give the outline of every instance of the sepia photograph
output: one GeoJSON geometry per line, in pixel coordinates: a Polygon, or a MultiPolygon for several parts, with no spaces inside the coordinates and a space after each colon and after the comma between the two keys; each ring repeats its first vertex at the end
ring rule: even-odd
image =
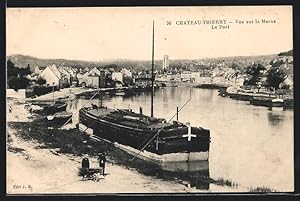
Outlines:
{"type": "Polygon", "coordinates": [[[172,194],[257,193],[281,193],[294,192],[294,108],[293,45],[293,8],[288,5],[270,6],[206,6],[124,7],[48,7],[6,8],[6,191],[7,195],[100,194],[155,194],[168,193],[172,194]]]}

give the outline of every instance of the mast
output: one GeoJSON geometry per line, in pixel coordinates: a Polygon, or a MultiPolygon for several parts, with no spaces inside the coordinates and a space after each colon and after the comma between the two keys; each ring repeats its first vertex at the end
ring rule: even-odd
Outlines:
{"type": "Polygon", "coordinates": [[[151,117],[153,117],[153,103],[154,87],[154,19],[153,21],[153,28],[152,43],[152,66],[151,81],[151,117]]]}
{"type": "Polygon", "coordinates": [[[101,72],[100,70],[100,74],[99,85],[99,89],[100,93],[99,91],[100,95],[100,108],[104,107],[103,106],[103,99],[101,91],[101,83],[102,77],[101,76],[101,72]]]}
{"type": "Polygon", "coordinates": [[[52,90],[53,102],[53,106],[55,104],[54,91],[55,91],[54,88],[54,81],[53,84],[52,90]]]}

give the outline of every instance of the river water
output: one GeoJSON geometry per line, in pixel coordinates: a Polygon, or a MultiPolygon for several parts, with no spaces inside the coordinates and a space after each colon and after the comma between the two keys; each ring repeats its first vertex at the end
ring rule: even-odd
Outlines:
{"type": "MultiPolygon", "coordinates": [[[[181,87],[168,87],[156,90],[154,98],[154,116],[164,118],[168,120],[176,113],[176,106],[180,107],[185,104],[191,95],[191,101],[179,112],[179,121],[184,123],[189,122],[194,126],[200,126],[210,129],[211,136],[211,140],[209,160],[209,174],[211,178],[232,181],[240,186],[237,188],[226,188],[215,185],[209,185],[209,191],[240,191],[244,189],[259,187],[264,187],[283,192],[293,191],[294,187],[294,163],[293,159],[294,147],[294,123],[294,114],[293,110],[284,110],[281,108],[270,108],[250,105],[248,101],[240,101],[218,96],[218,90],[181,87]]],[[[151,95],[148,91],[137,95],[126,97],[122,96],[104,97],[104,105],[111,108],[129,108],[138,113],[141,106],[145,114],[150,115],[150,105],[151,95]]],[[[69,101],[67,110],[77,114],[73,117],[73,123],[78,122],[78,115],[76,112],[85,105],[94,104],[101,104],[97,98],[91,101],[82,98],[69,101]]]]}

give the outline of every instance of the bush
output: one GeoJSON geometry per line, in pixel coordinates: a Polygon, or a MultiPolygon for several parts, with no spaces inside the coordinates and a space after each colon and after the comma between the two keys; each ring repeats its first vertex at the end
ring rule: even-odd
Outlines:
{"type": "Polygon", "coordinates": [[[19,89],[24,89],[28,87],[29,85],[29,80],[27,78],[23,77],[14,77],[16,76],[8,78],[8,87],[14,89],[16,92],[19,89]]]}
{"type": "Polygon", "coordinates": [[[36,83],[40,85],[42,85],[46,84],[46,80],[44,78],[40,77],[39,77],[36,83]]]}

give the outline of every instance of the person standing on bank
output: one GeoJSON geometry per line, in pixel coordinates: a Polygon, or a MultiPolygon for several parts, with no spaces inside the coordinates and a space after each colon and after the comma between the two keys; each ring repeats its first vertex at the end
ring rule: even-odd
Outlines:
{"type": "Polygon", "coordinates": [[[105,173],[105,169],[106,157],[104,153],[102,153],[98,156],[99,166],[101,170],[102,168],[102,174],[104,177],[105,173]]]}
{"type": "Polygon", "coordinates": [[[86,154],[82,160],[82,164],[83,178],[87,177],[87,175],[89,171],[89,160],[87,154],[86,154]]]}

